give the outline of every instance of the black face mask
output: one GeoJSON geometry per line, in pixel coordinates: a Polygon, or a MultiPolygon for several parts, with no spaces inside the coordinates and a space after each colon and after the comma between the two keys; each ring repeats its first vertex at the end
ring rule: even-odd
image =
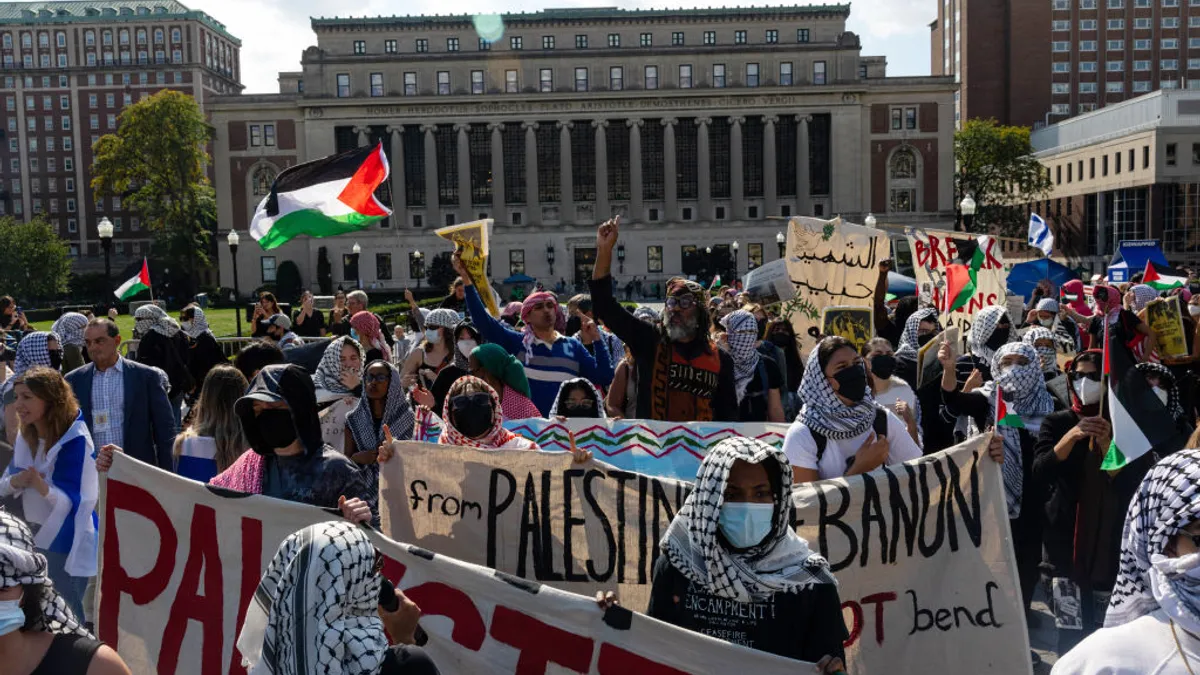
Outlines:
{"type": "Polygon", "coordinates": [[[836,393],[856,403],[864,398],[867,388],[867,376],[865,368],[861,364],[842,369],[833,377],[839,383],[839,389],[836,393]]]}
{"type": "Polygon", "coordinates": [[[895,371],[896,365],[896,360],[894,356],[889,354],[878,354],[871,359],[871,369],[874,376],[885,380],[891,378],[895,371]]]}
{"type": "Polygon", "coordinates": [[[917,341],[920,347],[924,346],[928,343],[936,336],[932,333],[928,333],[930,334],[918,335],[917,341]]]}
{"type": "Polygon", "coordinates": [[[292,444],[296,440],[297,435],[290,410],[284,409],[268,409],[260,412],[256,418],[259,432],[265,445],[271,448],[284,448],[292,444]]]}
{"type": "Polygon", "coordinates": [[[63,350],[51,350],[49,353],[50,367],[56,370],[61,369],[63,358],[63,350]]]}
{"type": "Polygon", "coordinates": [[[989,349],[996,350],[1008,342],[1011,330],[1011,326],[997,326],[985,344],[989,349]]]}
{"type": "Polygon", "coordinates": [[[452,410],[453,422],[458,431],[469,438],[476,438],[483,435],[491,429],[493,421],[493,414],[491,404],[484,406],[474,405],[461,409],[452,410]]]}
{"type": "Polygon", "coordinates": [[[777,333],[770,334],[770,341],[776,345],[785,348],[794,344],[794,340],[785,333],[777,333]]]}

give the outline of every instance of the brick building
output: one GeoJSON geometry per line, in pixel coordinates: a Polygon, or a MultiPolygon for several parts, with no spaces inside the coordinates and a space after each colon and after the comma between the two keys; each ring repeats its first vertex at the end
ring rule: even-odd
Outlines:
{"type": "Polygon", "coordinates": [[[239,41],[214,19],[171,0],[107,0],[101,4],[84,1],[50,2],[0,2],[0,159],[0,214],[27,220],[41,213],[68,242],[78,268],[102,269],[102,256],[95,227],[106,216],[114,225],[113,265],[119,266],[148,252],[152,237],[140,224],[137,214],[123,208],[119,197],[100,198],[89,189],[93,144],[104,134],[116,132],[118,116],[123,107],[167,87],[192,95],[203,107],[215,95],[240,93],[239,41]]]}
{"type": "Polygon", "coordinates": [[[1161,89],[1200,88],[1200,3],[1189,0],[938,0],[938,19],[931,24],[932,72],[936,75],[953,75],[963,85],[957,108],[960,119],[993,117],[1005,124],[1032,126],[1051,123],[1161,89]]]}
{"type": "MultiPolygon", "coordinates": [[[[493,279],[522,273],[547,281],[589,279],[596,224],[618,212],[625,221],[617,275],[623,284],[636,274],[652,283],[678,273],[712,273],[711,261],[736,259],[737,274],[777,257],[776,235],[786,226],[768,218],[800,214],[858,219],[873,211],[881,221],[948,226],[953,220],[953,80],[943,77],[888,78],[883,57],[862,56],[859,37],[845,29],[849,5],[703,9],[693,11],[570,9],[476,19],[464,16],[313,19],[318,44],[304,51],[300,70],[280,74],[281,94],[223,97],[212,102],[220,229],[244,231],[280,169],[367,143],[381,142],[390,157],[393,217],[355,236],[295,241],[269,252],[243,244],[237,262],[243,291],[272,281],[283,260],[295,260],[305,285],[313,287],[322,248],[332,264],[334,284],[396,289],[414,285],[422,269],[416,251],[432,254],[449,248],[430,231],[444,224],[490,216],[497,222],[492,245],[493,279]],[[357,262],[350,250],[356,241],[364,251],[357,262]]],[[[222,253],[222,286],[233,285],[227,251],[222,253]]]]}

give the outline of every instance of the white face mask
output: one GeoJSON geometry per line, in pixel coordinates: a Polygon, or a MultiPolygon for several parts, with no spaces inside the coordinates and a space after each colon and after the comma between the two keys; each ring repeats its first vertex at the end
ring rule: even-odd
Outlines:
{"type": "Polygon", "coordinates": [[[425,338],[427,342],[431,343],[435,343],[439,342],[440,337],[438,329],[425,329],[425,338]]]}
{"type": "Polygon", "coordinates": [[[1190,316],[1195,317],[1200,316],[1200,305],[1188,305],[1188,309],[1190,316]]]}
{"type": "Polygon", "coordinates": [[[1103,387],[1102,382],[1086,378],[1079,378],[1074,383],[1074,389],[1079,398],[1082,405],[1087,406],[1099,403],[1103,392],[1103,387]]]}
{"type": "Polygon", "coordinates": [[[1169,396],[1169,392],[1161,387],[1153,387],[1152,390],[1154,393],[1164,405],[1168,405],[1169,396]]]}
{"type": "Polygon", "coordinates": [[[192,327],[193,324],[192,321],[181,321],[180,326],[183,331],[189,331],[192,327]]]}
{"type": "Polygon", "coordinates": [[[464,356],[469,356],[474,348],[477,346],[477,342],[474,340],[467,339],[457,340],[457,347],[460,353],[464,356]]]}
{"type": "Polygon", "coordinates": [[[1040,324],[1045,327],[1051,327],[1054,322],[1054,318],[1049,318],[1047,319],[1039,319],[1040,324]]]}

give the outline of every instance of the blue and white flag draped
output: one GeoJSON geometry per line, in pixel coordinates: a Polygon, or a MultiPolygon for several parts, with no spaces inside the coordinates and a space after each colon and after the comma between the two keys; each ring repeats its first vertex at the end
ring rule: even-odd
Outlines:
{"type": "Polygon", "coordinates": [[[57,442],[46,451],[35,454],[21,434],[17,435],[12,462],[0,482],[0,497],[19,495],[27,522],[40,525],[34,540],[38,549],[67,555],[64,570],[73,577],[91,577],[97,575],[98,525],[94,511],[98,498],[98,477],[92,440],[81,413],[57,442]],[[42,474],[50,488],[45,498],[34,488],[14,489],[11,484],[12,477],[30,467],[42,474]]]}
{"type": "Polygon", "coordinates": [[[1029,222],[1028,237],[1028,241],[1029,245],[1039,249],[1044,253],[1046,257],[1051,257],[1054,247],[1054,236],[1044,219],[1035,213],[1031,215],[1029,222]]]}

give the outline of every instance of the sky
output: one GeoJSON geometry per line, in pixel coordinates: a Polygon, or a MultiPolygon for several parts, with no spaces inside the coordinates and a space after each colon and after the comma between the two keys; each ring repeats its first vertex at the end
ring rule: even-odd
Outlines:
{"type": "MultiPolygon", "coordinates": [[[[710,6],[735,6],[738,1],[708,2],[703,0],[640,2],[633,0],[510,0],[500,3],[477,0],[456,0],[448,4],[425,0],[410,0],[402,4],[385,0],[362,0],[344,5],[321,0],[181,0],[188,6],[208,13],[242,41],[241,63],[245,93],[274,93],[278,91],[277,72],[298,70],[302,50],[317,43],[308,19],[321,16],[347,16],[344,7],[353,6],[355,17],[398,14],[497,13],[538,10],[553,7],[617,6],[623,8],[686,8],[710,6]]],[[[861,36],[864,55],[882,55],[887,57],[887,71],[890,76],[928,75],[930,71],[929,23],[936,18],[936,0],[853,0],[847,28],[861,36]]],[[[763,5],[761,1],[747,0],[741,4],[763,5]]]]}

